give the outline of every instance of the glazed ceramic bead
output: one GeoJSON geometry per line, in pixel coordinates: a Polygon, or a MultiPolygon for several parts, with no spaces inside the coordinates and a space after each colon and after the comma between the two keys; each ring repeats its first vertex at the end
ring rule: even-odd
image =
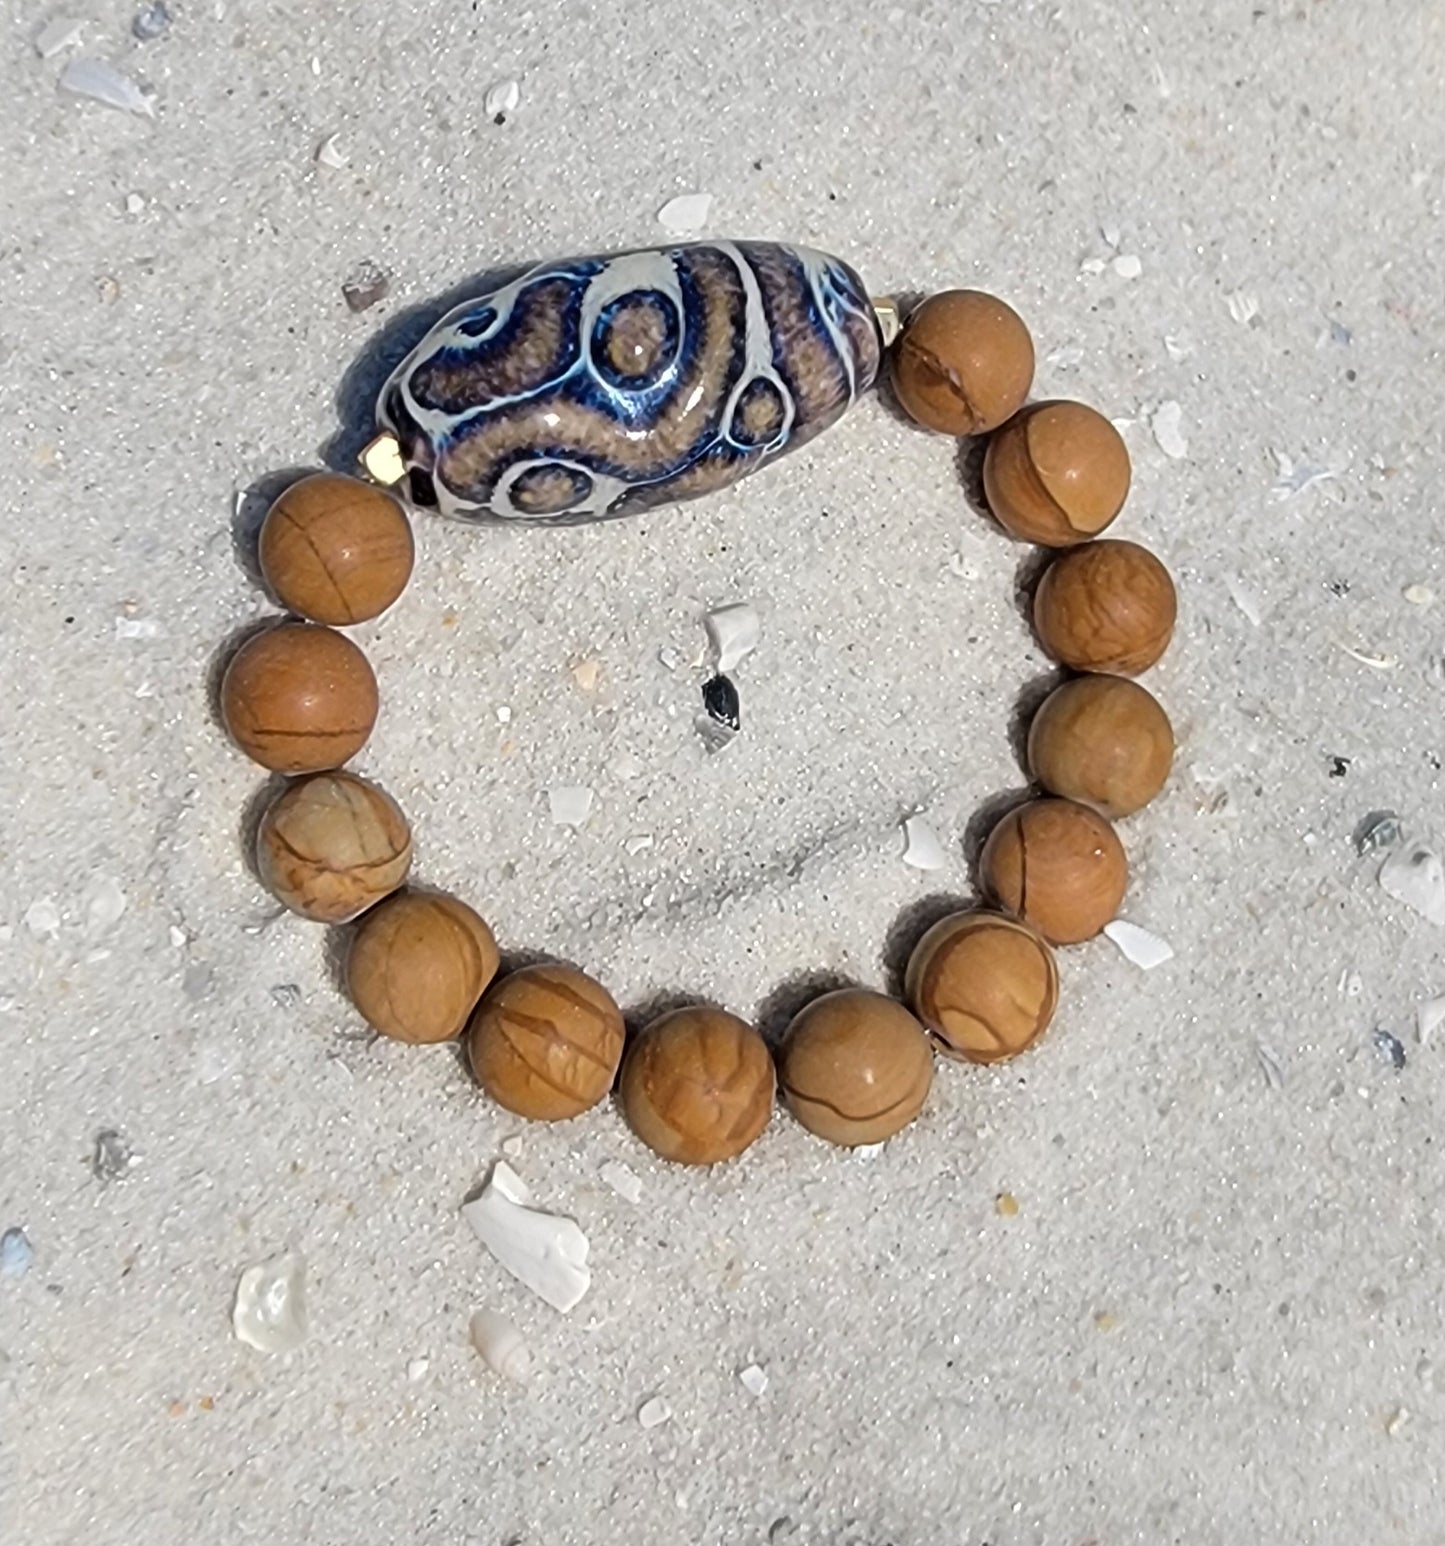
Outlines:
{"type": "Polygon", "coordinates": [[[981,855],[980,870],[986,892],[1009,911],[1020,915],[1054,945],[1077,943],[1092,938],[1116,915],[1127,885],[1127,863],[1124,851],[1110,824],[1094,810],[1067,800],[1048,798],[1029,802],[1006,815],[992,830],[981,855]]]}
{"type": "Polygon", "coordinates": [[[337,768],[358,752],[371,734],[379,707],[376,680],[363,653],[349,640],[328,628],[304,623],[284,623],[250,638],[236,653],[224,674],[221,691],[222,716],[227,730],[240,748],[258,764],[276,772],[295,774],[337,768]]]}
{"type": "Polygon", "coordinates": [[[1040,935],[1026,923],[1002,914],[980,910],[956,913],[939,921],[924,935],[911,956],[906,973],[906,995],[920,1021],[931,1032],[940,1051],[952,1058],[986,1064],[1010,1059],[1029,1047],[1049,1025],[1058,1002],[1058,974],[1052,951],[1040,935]]]}
{"type": "Polygon", "coordinates": [[[573,967],[544,963],[521,968],[494,985],[474,1011],[467,1034],[470,1065],[479,1084],[499,1104],[518,1115],[534,1120],[564,1120],[591,1108],[611,1089],[623,1048],[624,1022],[615,1001],[599,983],[573,967]]]}
{"type": "Polygon", "coordinates": [[[1156,664],[1171,640],[1177,608],[1175,588],[1166,568],[1151,552],[1129,541],[1107,539],[1070,549],[1057,557],[1045,572],[1034,598],[1034,623],[1040,642],[1051,657],[1074,670],[1134,676],[1156,664]]]}
{"type": "Polygon", "coordinates": [[[1034,370],[1034,349],[1028,331],[1014,310],[997,297],[973,290],[955,290],[933,295],[920,304],[910,315],[893,352],[892,381],[898,400],[908,414],[925,427],[953,436],[979,435],[994,429],[1016,413],[1027,397],[1034,370]]]}
{"type": "Polygon", "coordinates": [[[396,803],[378,786],[344,771],[319,773],[291,783],[267,809],[258,829],[257,858],[262,882],[285,907],[311,920],[336,924],[351,920],[402,884],[410,867],[412,848],[409,826],[396,803]]]}
{"type": "Polygon", "coordinates": [[[805,1007],[789,1026],[780,1055],[779,1080],[787,1104],[798,1121],[811,1132],[835,1144],[850,1146],[880,1142],[898,1132],[916,1117],[928,1093],[932,1077],[932,1051],[927,1037],[917,1020],[898,1002],[866,990],[844,989],[825,995],[805,1007]]]}
{"type": "Polygon", "coordinates": [[[378,425],[398,438],[414,499],[456,517],[559,521],[599,519],[717,490],[825,429],[874,381],[880,356],[879,324],[856,273],[838,260],[816,251],[770,243],[716,241],[548,263],[449,312],[400,365],[380,393],[378,425]]]}
{"type": "Polygon", "coordinates": [[[387,1037],[414,1044],[437,1043],[458,1035],[498,967],[498,950],[491,930],[475,911],[456,898],[440,893],[406,892],[383,901],[364,916],[351,943],[346,962],[347,988],[353,1003],[372,1027],[387,1037]]]}
{"type": "Polygon", "coordinates": [[[1103,675],[1085,675],[1064,683],[1047,698],[1032,720],[1028,740],[1028,758],[1032,774],[1048,792],[1090,806],[1113,821],[1133,813],[1153,799],[1165,785],[1173,761],[1174,739],[1169,717],[1154,697],[1142,686],[1125,678],[1103,675]]]}
{"type": "Polygon", "coordinates": [[[760,1134],[770,1118],[776,1079],[771,1055],[758,1032],[737,1017],[715,1009],[689,1006],[666,1014],[646,1028],[629,1051],[620,1081],[620,1096],[626,1119],[639,1138],[665,1160],[707,1166],[740,1155],[760,1134]]]}
{"type": "Polygon", "coordinates": [[[282,606],[313,621],[333,625],[351,625],[376,617],[400,597],[412,570],[414,551],[410,526],[397,500],[376,485],[331,473],[319,473],[303,478],[285,490],[272,505],[261,528],[257,552],[264,577],[282,606]]]}
{"type": "Polygon", "coordinates": [[[1054,401],[1028,406],[1006,423],[990,440],[983,468],[985,492],[990,509],[1002,527],[1016,538],[1052,547],[1069,546],[1094,537],[1108,527],[1123,506],[1131,481],[1130,458],[1121,436],[1107,418],[1080,402],[1054,401]]]}

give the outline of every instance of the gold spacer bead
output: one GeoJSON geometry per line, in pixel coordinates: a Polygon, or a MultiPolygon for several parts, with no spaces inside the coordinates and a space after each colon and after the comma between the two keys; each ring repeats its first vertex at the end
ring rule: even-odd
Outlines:
{"type": "Polygon", "coordinates": [[[359,462],[366,473],[374,482],[387,487],[397,484],[405,477],[406,469],[399,440],[393,432],[386,431],[377,435],[361,452],[359,462]]]}

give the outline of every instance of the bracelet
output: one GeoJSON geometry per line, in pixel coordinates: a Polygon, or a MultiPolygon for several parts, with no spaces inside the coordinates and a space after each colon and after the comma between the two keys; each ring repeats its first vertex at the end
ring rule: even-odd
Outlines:
{"type": "MultiPolygon", "coordinates": [[[[795,1118],[817,1136],[846,1147],[882,1142],[913,1121],[931,1088],[934,1049],[955,1060],[987,1064],[1018,1056],[1046,1031],[1059,1001],[1055,948],[1090,940],[1115,918],[1127,885],[1128,862],[1113,823],[1142,809],[1166,783],[1175,745],[1167,713],[1134,678],[1161,658],[1176,624],[1175,586],[1156,556],[1130,541],[1099,537],[1123,508],[1132,473],[1119,431],[1091,406],[1065,400],[1027,404],[1035,356],[1026,326],[1006,303],[978,291],[944,291],[921,302],[901,325],[893,301],[870,301],[857,274],[834,257],[782,244],[715,241],[547,264],[446,314],[393,373],[377,401],[378,435],[361,458],[367,479],[319,471],[277,496],[259,532],[259,566],[274,596],[291,615],[244,642],[223,674],[221,714],[232,740],[262,767],[292,779],[263,813],[256,842],[259,876],[286,909],[325,924],[354,924],[344,972],[351,1001],[377,1033],[421,1045],[463,1036],[475,1081],[505,1109],[531,1120],[565,1120],[593,1107],[616,1086],[627,1124],[661,1158],[705,1166],[739,1155],[768,1125],[777,1089],[795,1118]],[[1032,717],[1026,756],[1039,793],[998,821],[981,849],[980,880],[989,904],[943,917],[921,937],[907,965],[903,1001],[856,987],[825,993],[799,1011],[774,1054],[756,1029],[724,1009],[699,1004],[666,1012],[629,1040],[617,1002],[598,981],[573,966],[543,961],[501,975],[493,931],[462,899],[408,885],[413,841],[404,813],[380,786],[343,769],[368,740],[379,710],[377,683],[363,652],[338,629],[378,617],[399,597],[413,570],[413,533],[395,488],[413,505],[461,520],[553,524],[613,517],[721,489],[824,430],[873,385],[886,355],[897,403],[922,426],[950,437],[988,436],[982,478],[988,510],[1009,535],[1056,551],[1033,595],[1033,626],[1046,653],[1072,672],[1032,717]]],[[[709,683],[713,713],[736,717],[736,695],[724,675],[709,683]]]]}

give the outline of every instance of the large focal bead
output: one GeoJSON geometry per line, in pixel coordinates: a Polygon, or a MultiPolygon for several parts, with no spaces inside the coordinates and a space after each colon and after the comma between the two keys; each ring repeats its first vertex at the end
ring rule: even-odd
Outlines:
{"type": "Polygon", "coordinates": [[[818,251],[768,243],[715,241],[550,263],[452,311],[435,326],[390,377],[378,401],[378,422],[399,440],[415,501],[459,518],[573,522],[619,515],[720,489],[833,424],[877,376],[882,345],[878,324],[860,279],[845,263],[818,251]]]}

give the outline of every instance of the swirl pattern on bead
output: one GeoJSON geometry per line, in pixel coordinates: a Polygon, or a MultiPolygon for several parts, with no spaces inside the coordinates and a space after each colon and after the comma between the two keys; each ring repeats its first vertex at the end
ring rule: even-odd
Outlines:
{"type": "Polygon", "coordinates": [[[417,496],[452,517],[570,523],[616,516],[717,490],[829,427],[876,378],[882,348],[877,322],[858,275],[839,260],[811,249],[768,243],[713,241],[547,264],[454,310],[441,320],[391,375],[378,399],[377,422],[399,438],[417,496]]]}

